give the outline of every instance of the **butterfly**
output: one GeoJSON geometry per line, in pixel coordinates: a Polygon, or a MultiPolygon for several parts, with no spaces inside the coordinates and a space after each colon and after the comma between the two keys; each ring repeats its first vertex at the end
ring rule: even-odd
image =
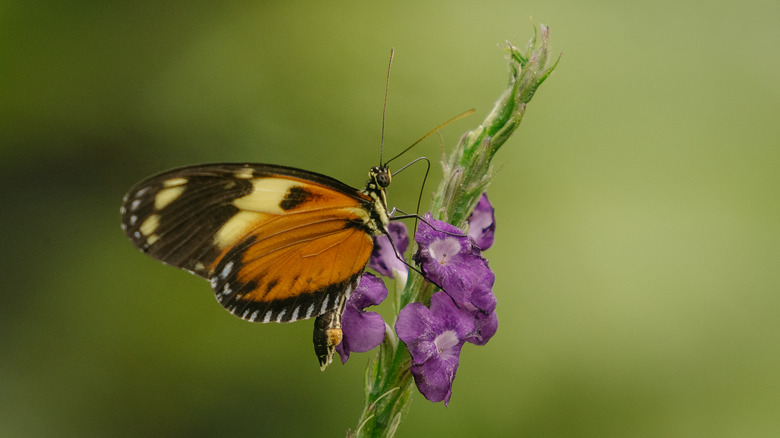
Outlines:
{"type": "MultiPolygon", "coordinates": [[[[473,109],[452,118],[436,127],[391,159],[383,163],[380,144],[380,165],[371,168],[365,189],[357,189],[328,176],[296,168],[269,164],[245,163],[219,163],[188,166],[170,170],[146,179],[135,185],[124,197],[121,208],[121,227],[132,243],[143,252],[162,262],[185,270],[208,280],[219,303],[234,315],[252,322],[291,322],[315,317],[313,338],[315,353],[322,370],[331,362],[336,347],[342,340],[341,317],[346,300],[357,286],[371,256],[374,236],[388,235],[389,221],[417,215],[390,216],[385,190],[393,179],[388,164],[430,135],[452,122],[473,113],[473,109]]],[[[390,70],[389,65],[381,125],[383,134],[390,70]]],[[[418,158],[395,172],[401,172],[418,158]]]]}
{"type": "Polygon", "coordinates": [[[340,319],[346,299],[357,285],[372,252],[374,235],[388,234],[389,217],[385,189],[390,184],[391,174],[386,165],[371,167],[366,188],[359,190],[325,175],[290,167],[266,164],[218,163],[182,167],[153,176],[138,183],[125,196],[120,210],[123,230],[133,244],[151,257],[209,280],[218,302],[234,315],[251,322],[291,322],[315,317],[314,341],[317,358],[323,370],[331,361],[335,347],[342,340],[340,319]]]}
{"type": "Polygon", "coordinates": [[[346,300],[357,286],[372,253],[374,236],[389,235],[389,221],[418,215],[391,215],[388,209],[386,190],[395,174],[423,158],[415,159],[392,174],[387,165],[430,135],[456,120],[474,113],[471,109],[452,118],[433,129],[394,157],[371,168],[365,189],[357,189],[328,176],[292,167],[253,163],[217,163],[186,166],[164,172],[141,181],[124,196],[120,209],[122,229],[131,242],[141,251],[158,260],[209,280],[218,302],[234,315],[252,322],[291,322],[315,317],[313,340],[315,352],[322,370],[331,362],[336,347],[342,340],[341,317],[346,300]]]}

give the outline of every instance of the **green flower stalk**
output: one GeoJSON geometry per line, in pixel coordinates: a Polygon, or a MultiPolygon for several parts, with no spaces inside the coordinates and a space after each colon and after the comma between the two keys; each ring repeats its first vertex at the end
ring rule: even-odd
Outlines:
{"type": "MultiPolygon", "coordinates": [[[[509,83],[492,110],[479,126],[465,134],[451,153],[443,159],[444,177],[435,193],[429,222],[447,222],[436,226],[442,231],[444,240],[466,227],[468,219],[490,182],[492,171],[491,160],[499,149],[519,126],[527,105],[540,85],[547,79],[557,65],[560,58],[551,66],[547,66],[550,53],[549,27],[542,25],[523,51],[508,42],[509,83]],[[454,225],[451,232],[445,228],[454,225]]],[[[418,274],[410,273],[407,281],[405,276],[396,276],[394,296],[394,313],[397,319],[394,323],[398,335],[388,326],[376,357],[370,360],[365,373],[365,406],[354,431],[347,432],[347,437],[392,437],[409,407],[414,379],[430,365],[417,363],[412,358],[428,347],[423,341],[412,349],[400,331],[402,325],[405,333],[415,331],[414,321],[427,318],[429,326],[446,324],[435,319],[435,310],[448,306],[451,300],[439,300],[439,293],[433,294],[435,286],[418,274]],[[401,325],[397,322],[402,318],[406,318],[401,325]],[[400,335],[405,342],[399,342],[400,335]],[[419,373],[413,376],[413,369],[419,373]]],[[[436,334],[435,345],[439,352],[452,350],[456,356],[464,340],[480,345],[488,340],[464,339],[475,331],[473,318],[464,317],[460,323],[444,327],[436,334]]],[[[472,284],[488,283],[492,288],[493,276],[477,251],[468,248],[468,239],[464,239],[462,245],[463,257],[470,257],[467,266],[484,266],[481,270],[469,273],[467,279],[475,278],[472,284]]],[[[443,357],[443,364],[452,366],[451,380],[457,367],[457,356],[453,366],[448,357],[443,357]]],[[[491,324],[478,319],[476,327],[484,330],[491,324]]],[[[447,403],[450,398],[448,394],[436,396],[447,403]]],[[[495,301],[484,306],[491,314],[495,301]]],[[[473,297],[475,304],[479,302],[476,289],[473,297]]],[[[439,230],[428,228],[429,236],[439,230]]]]}

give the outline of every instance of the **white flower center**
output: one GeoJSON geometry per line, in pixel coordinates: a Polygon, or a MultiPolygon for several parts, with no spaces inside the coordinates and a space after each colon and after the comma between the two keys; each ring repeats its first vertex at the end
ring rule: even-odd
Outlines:
{"type": "Polygon", "coordinates": [[[442,265],[446,265],[449,259],[455,255],[460,251],[460,245],[458,240],[453,237],[447,237],[443,239],[438,239],[429,246],[429,254],[442,265]]]}
{"type": "Polygon", "coordinates": [[[450,356],[453,348],[459,343],[459,340],[456,332],[452,330],[448,330],[443,332],[436,337],[434,341],[439,355],[444,356],[450,356]]]}

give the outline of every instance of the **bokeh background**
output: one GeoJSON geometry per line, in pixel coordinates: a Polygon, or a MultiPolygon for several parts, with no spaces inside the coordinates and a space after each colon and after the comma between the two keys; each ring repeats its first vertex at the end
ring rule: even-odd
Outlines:
{"type": "MultiPolygon", "coordinates": [[[[553,50],[564,55],[558,69],[537,93],[518,132],[496,157],[498,172],[489,192],[497,210],[497,243],[487,254],[496,277],[500,331],[486,347],[465,346],[449,409],[416,395],[397,436],[596,437],[771,437],[780,435],[780,62],[780,2],[613,1],[299,2],[233,0],[222,2],[0,1],[0,273],[0,435],[9,437],[158,436],[343,436],[360,415],[365,354],[320,373],[311,349],[311,322],[255,326],[228,315],[215,301],[206,282],[160,264],[133,249],[120,230],[118,208],[124,192],[139,179],[173,166],[212,161],[253,161],[290,165],[332,175],[354,186],[362,186],[368,167],[377,163],[385,74],[390,46],[396,49],[387,114],[386,153],[397,152],[444,119],[474,106],[478,113],[443,130],[446,148],[487,113],[507,82],[503,41],[524,45],[539,22],[551,25],[553,50]]],[[[389,194],[393,205],[413,210],[422,174],[418,168],[396,178],[389,194]]],[[[440,143],[433,137],[408,155],[439,157],[440,143]]]]}

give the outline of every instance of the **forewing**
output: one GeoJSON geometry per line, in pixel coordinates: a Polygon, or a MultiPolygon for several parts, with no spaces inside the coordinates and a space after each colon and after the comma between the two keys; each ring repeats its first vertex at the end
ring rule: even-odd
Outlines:
{"type": "Polygon", "coordinates": [[[288,167],[256,164],[224,163],[183,167],[154,176],[138,184],[125,196],[121,209],[123,230],[134,245],[151,256],[163,262],[189,271],[205,278],[211,278],[217,262],[226,251],[243,240],[253,229],[269,219],[308,208],[318,209],[325,205],[333,207],[362,208],[367,198],[355,189],[327,176],[288,167]]]}
{"type": "Polygon", "coordinates": [[[210,274],[210,267],[221,252],[214,239],[218,231],[240,211],[232,202],[252,192],[251,180],[234,177],[236,169],[223,165],[213,165],[181,168],[152,177],[136,185],[125,197],[120,211],[122,215],[122,229],[135,246],[158,260],[208,278],[210,274]]]}

